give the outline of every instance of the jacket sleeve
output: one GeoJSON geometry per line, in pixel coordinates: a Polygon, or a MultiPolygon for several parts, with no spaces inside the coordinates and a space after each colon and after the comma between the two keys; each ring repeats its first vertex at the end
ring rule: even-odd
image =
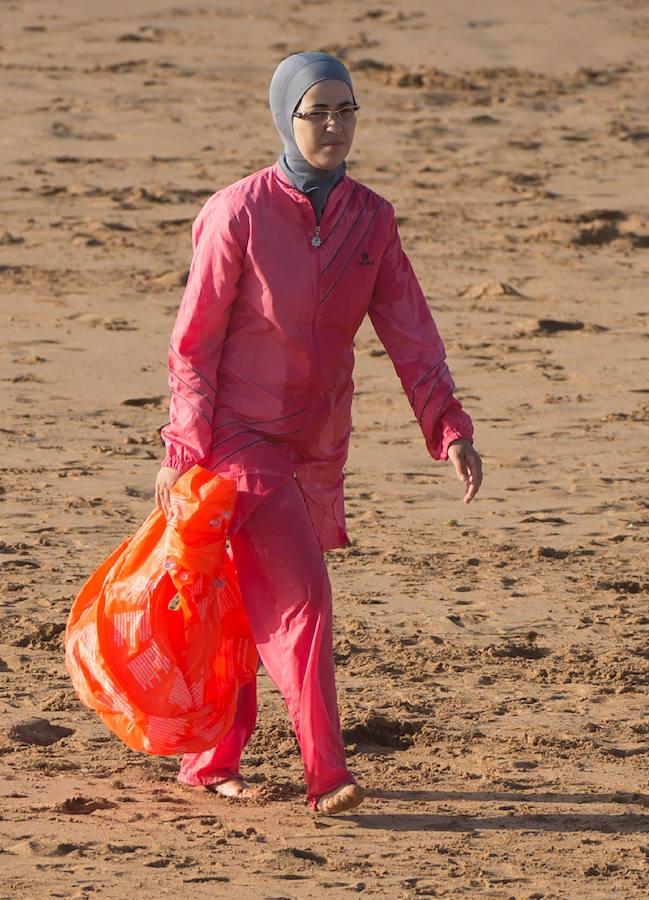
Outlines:
{"type": "Polygon", "coordinates": [[[388,244],[381,259],[369,311],[369,315],[378,336],[391,359],[423,433],[429,453],[435,459],[447,460],[449,444],[460,437],[472,442],[473,426],[470,418],[453,395],[455,386],[446,363],[445,349],[425,298],[408,258],[402,249],[395,219],[392,211],[388,244]]]}
{"type": "Polygon", "coordinates": [[[170,393],[169,421],[159,431],[166,447],[166,455],[162,464],[184,472],[197,463],[202,463],[209,455],[212,439],[212,422],[218,378],[217,374],[231,309],[236,294],[246,249],[235,215],[224,201],[218,199],[209,207],[204,207],[194,223],[192,231],[193,255],[188,278],[171,335],[168,351],[168,381],[170,393]]]}

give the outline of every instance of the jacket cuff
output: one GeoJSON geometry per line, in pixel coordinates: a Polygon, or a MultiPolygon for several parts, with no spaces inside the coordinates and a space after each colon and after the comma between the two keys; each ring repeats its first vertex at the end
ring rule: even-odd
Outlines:
{"type": "Polygon", "coordinates": [[[471,444],[473,444],[473,437],[469,434],[463,434],[455,429],[453,428],[447,428],[444,432],[441,444],[439,460],[448,460],[448,449],[450,444],[454,441],[460,439],[465,440],[471,444]]]}
{"type": "Polygon", "coordinates": [[[189,458],[183,454],[178,452],[171,447],[167,447],[166,455],[161,465],[172,468],[183,474],[195,465],[195,461],[189,458]]]}

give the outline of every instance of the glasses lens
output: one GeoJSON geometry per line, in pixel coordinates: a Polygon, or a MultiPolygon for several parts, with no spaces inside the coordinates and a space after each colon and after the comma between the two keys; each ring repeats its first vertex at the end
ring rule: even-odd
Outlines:
{"type": "Polygon", "coordinates": [[[343,123],[348,124],[355,118],[356,107],[352,106],[348,106],[335,111],[323,110],[316,110],[301,114],[299,116],[308,122],[315,124],[322,125],[329,121],[330,117],[343,123]]]}

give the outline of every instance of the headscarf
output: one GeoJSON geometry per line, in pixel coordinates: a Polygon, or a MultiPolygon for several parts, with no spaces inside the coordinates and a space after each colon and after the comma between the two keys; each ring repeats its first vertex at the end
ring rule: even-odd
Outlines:
{"type": "Polygon", "coordinates": [[[284,144],[284,150],[278,160],[282,169],[294,186],[309,197],[319,222],[330,191],[345,174],[346,166],[344,161],[332,171],[315,168],[304,158],[295,140],[293,129],[293,114],[307,90],[318,82],[331,79],[345,82],[350,88],[355,102],[351,77],[343,64],[329,54],[318,52],[303,52],[289,56],[280,63],[272,77],[269,93],[269,102],[274,122],[284,144]]]}

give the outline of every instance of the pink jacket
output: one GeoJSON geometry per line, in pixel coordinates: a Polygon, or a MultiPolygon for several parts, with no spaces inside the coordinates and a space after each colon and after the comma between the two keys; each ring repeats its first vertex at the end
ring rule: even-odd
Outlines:
{"type": "Polygon", "coordinates": [[[291,185],[277,163],[215,193],[203,207],[192,227],[194,255],[169,346],[170,421],[160,430],[168,452],[162,464],[184,471],[196,463],[221,473],[248,477],[248,490],[261,496],[274,477],[297,477],[324,550],[346,545],[342,476],[351,430],[353,340],[367,312],[400,378],[433,458],[446,459],[449,442],[459,437],[472,440],[472,422],[453,395],[454,384],[446,364],[444,347],[413,269],[400,244],[392,205],[368,188],[346,175],[332,190],[321,220],[318,243],[314,213],[308,198],[291,185]]]}

